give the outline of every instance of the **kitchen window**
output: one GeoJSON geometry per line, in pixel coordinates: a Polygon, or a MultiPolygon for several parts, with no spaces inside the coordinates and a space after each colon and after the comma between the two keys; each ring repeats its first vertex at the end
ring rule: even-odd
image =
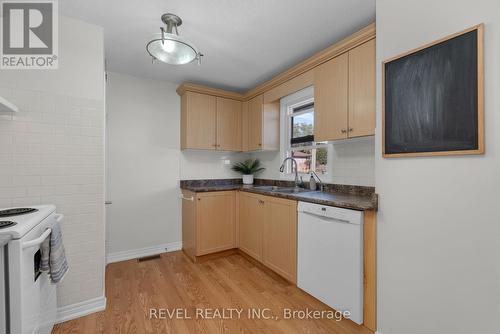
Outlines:
{"type": "MultiPolygon", "coordinates": [[[[285,153],[282,158],[293,157],[297,162],[299,174],[308,174],[313,170],[320,176],[325,176],[328,172],[328,161],[330,149],[330,145],[326,142],[316,142],[314,138],[314,102],[312,88],[303,92],[299,92],[298,96],[290,96],[283,99],[282,106],[285,127],[284,131],[285,153]]],[[[294,173],[291,169],[291,164],[287,164],[286,174],[294,173]]],[[[305,182],[309,178],[304,178],[305,182]]]]}

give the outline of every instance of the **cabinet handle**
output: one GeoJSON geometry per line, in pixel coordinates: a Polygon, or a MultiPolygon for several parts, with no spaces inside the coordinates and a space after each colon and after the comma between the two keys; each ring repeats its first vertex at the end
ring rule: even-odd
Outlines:
{"type": "Polygon", "coordinates": [[[259,200],[259,202],[262,206],[265,202],[263,200],[259,200]]]}
{"type": "Polygon", "coordinates": [[[345,129],[341,129],[341,133],[345,133],[348,131],[345,129]]]}
{"type": "Polygon", "coordinates": [[[353,128],[349,128],[348,131],[351,132],[353,131],[353,128]]]}
{"type": "Polygon", "coordinates": [[[258,143],[258,146],[261,147],[263,145],[260,143],[258,143]]]}

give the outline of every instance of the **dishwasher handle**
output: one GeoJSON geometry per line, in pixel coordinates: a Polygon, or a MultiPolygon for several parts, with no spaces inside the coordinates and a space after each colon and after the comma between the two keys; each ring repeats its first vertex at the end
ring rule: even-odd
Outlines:
{"type": "Polygon", "coordinates": [[[351,224],[358,225],[353,222],[349,220],[335,217],[322,215],[306,211],[303,211],[299,212],[308,215],[324,220],[331,221],[348,224],[351,224]]]}

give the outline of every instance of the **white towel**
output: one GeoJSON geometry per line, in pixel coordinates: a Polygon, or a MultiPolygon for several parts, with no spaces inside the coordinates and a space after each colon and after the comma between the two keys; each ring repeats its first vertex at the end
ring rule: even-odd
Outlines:
{"type": "Polygon", "coordinates": [[[61,281],[68,270],[68,266],[65,254],[65,252],[62,240],[62,234],[60,226],[58,222],[55,222],[51,227],[51,233],[49,237],[47,237],[41,245],[41,259],[40,270],[49,273],[53,283],[58,283],[61,281]]]}

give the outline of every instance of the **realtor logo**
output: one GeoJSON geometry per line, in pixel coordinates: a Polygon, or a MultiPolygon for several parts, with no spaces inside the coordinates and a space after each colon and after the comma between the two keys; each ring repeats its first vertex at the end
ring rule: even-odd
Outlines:
{"type": "Polygon", "coordinates": [[[58,65],[58,36],[57,32],[58,28],[57,0],[34,0],[28,1],[18,0],[2,1],[2,23],[1,60],[0,69],[57,69],[58,65]]]}

